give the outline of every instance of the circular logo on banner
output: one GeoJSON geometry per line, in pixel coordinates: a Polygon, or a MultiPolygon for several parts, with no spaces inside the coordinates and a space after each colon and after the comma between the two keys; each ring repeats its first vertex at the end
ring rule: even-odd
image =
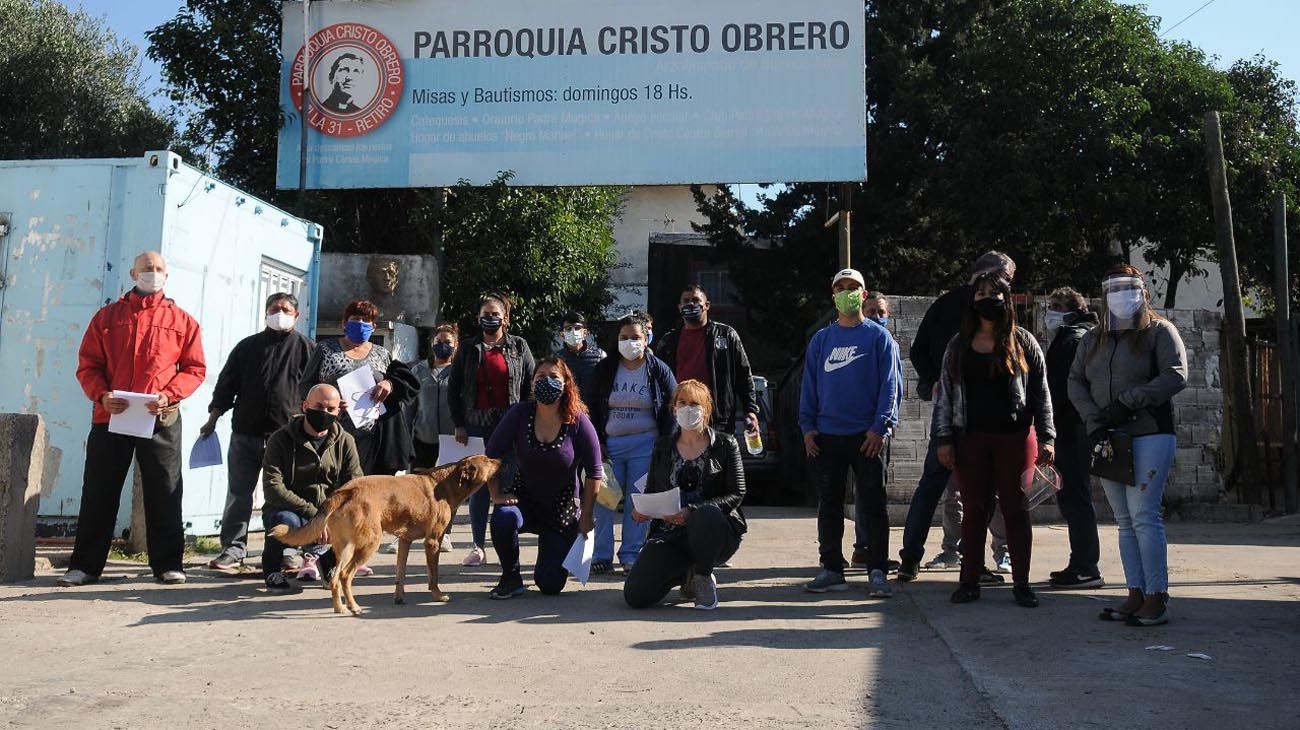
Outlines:
{"type": "MultiPolygon", "coordinates": [[[[355,23],[339,23],[323,29],[312,36],[310,42],[311,66],[307,75],[310,80],[311,98],[308,120],[312,128],[330,136],[349,137],[364,135],[378,128],[392,116],[401,100],[404,78],[401,60],[397,47],[382,33],[366,25],[355,23]]],[[[303,50],[299,49],[291,68],[290,89],[295,108],[301,108],[303,91],[303,50]]]]}

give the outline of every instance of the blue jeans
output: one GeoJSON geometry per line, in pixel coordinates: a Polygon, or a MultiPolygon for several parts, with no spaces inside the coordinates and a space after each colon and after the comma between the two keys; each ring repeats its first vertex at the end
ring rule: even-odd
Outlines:
{"type": "Polygon", "coordinates": [[[246,558],[247,535],[251,519],[254,493],[262,467],[266,441],[265,437],[232,433],[227,454],[228,492],[221,523],[220,541],[224,553],[238,560],[246,558]]]}
{"type": "Polygon", "coordinates": [[[1136,487],[1103,479],[1102,484],[1118,525],[1119,546],[1128,588],[1140,589],[1146,595],[1168,593],[1167,544],[1161,509],[1161,503],[1176,451],[1176,437],[1166,433],[1133,438],[1134,463],[1136,487]]]}
{"type": "Polygon", "coordinates": [[[906,520],[900,557],[903,563],[911,561],[920,562],[924,555],[925,545],[936,508],[947,487],[952,471],[944,467],[937,459],[938,442],[932,436],[929,441],[927,453],[925,457],[922,476],[912,498],[906,520]]]}
{"type": "MultiPolygon", "coordinates": [[[[475,546],[483,548],[486,542],[489,512],[491,501],[490,491],[486,486],[477,490],[470,496],[468,509],[471,523],[472,540],[475,546]]],[[[514,476],[513,455],[503,458],[503,467],[498,477],[499,486],[504,489],[510,486],[514,476]]],[[[466,428],[469,437],[482,437],[486,444],[495,429],[495,424],[491,427],[485,428],[470,426],[466,428]]]]}
{"type": "MultiPolygon", "coordinates": [[[[652,451],[659,434],[653,431],[640,434],[609,437],[607,443],[615,478],[622,487],[626,499],[622,519],[622,544],[618,552],[619,563],[630,567],[635,561],[645,541],[650,522],[638,523],[632,518],[632,501],[630,496],[635,490],[634,483],[648,473],[652,451]]],[[[614,554],[614,524],[617,518],[617,512],[597,504],[595,508],[595,535],[594,560],[612,561],[614,554]]]]}
{"type": "MultiPolygon", "coordinates": [[[[280,572],[283,558],[287,546],[268,534],[266,538],[262,555],[262,570],[264,578],[275,572],[280,572]]],[[[309,520],[292,511],[280,511],[272,514],[268,518],[264,518],[264,527],[269,532],[274,526],[285,525],[292,529],[296,529],[306,524],[309,520]]],[[[331,549],[329,545],[309,545],[302,548],[305,555],[309,554],[323,557],[330,553],[331,549]]],[[[323,567],[321,572],[324,576],[326,571],[323,567]]]]}

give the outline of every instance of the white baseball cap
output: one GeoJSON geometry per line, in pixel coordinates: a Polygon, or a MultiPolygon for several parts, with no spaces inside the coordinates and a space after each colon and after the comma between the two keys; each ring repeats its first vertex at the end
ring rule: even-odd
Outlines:
{"type": "Polygon", "coordinates": [[[850,279],[856,282],[865,289],[866,285],[863,275],[857,270],[851,268],[847,268],[840,271],[833,276],[832,283],[832,287],[841,280],[846,279],[850,279]]]}

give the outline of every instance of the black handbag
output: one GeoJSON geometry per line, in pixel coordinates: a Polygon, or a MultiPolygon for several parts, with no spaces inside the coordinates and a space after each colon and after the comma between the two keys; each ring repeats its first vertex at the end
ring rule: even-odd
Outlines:
{"type": "Polygon", "coordinates": [[[1119,430],[1109,430],[1105,439],[1094,444],[1091,458],[1090,473],[1100,478],[1132,486],[1136,486],[1133,445],[1133,436],[1119,430]]]}

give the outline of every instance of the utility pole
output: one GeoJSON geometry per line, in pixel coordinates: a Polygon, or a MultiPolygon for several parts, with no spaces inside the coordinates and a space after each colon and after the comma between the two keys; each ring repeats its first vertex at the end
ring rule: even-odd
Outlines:
{"type": "Polygon", "coordinates": [[[838,238],[838,260],[840,269],[851,268],[851,234],[852,198],[854,183],[841,183],[839,196],[841,208],[824,223],[824,228],[828,228],[839,223],[838,238]]]}
{"type": "Polygon", "coordinates": [[[310,0],[302,0],[303,42],[302,93],[300,105],[299,177],[297,203],[298,215],[306,219],[306,193],[307,159],[309,112],[311,93],[311,68],[310,45],[311,36],[309,16],[310,0]]]}
{"type": "Polygon", "coordinates": [[[1245,337],[1245,324],[1234,237],[1231,205],[1227,182],[1219,112],[1212,111],[1205,114],[1204,129],[1209,179],[1213,202],[1217,244],[1224,296],[1226,346],[1223,350],[1229,366],[1230,385],[1229,394],[1232,407],[1232,424],[1235,435],[1229,473],[1225,478],[1227,488],[1243,484],[1242,502],[1261,505],[1257,486],[1250,477],[1255,470],[1257,443],[1252,413],[1251,391],[1245,337]]]}
{"type": "Polygon", "coordinates": [[[1275,257],[1275,316],[1277,331],[1277,349],[1282,389],[1281,397],[1282,411],[1282,473],[1285,492],[1285,508],[1287,513],[1293,514],[1300,510],[1300,500],[1297,493],[1300,463],[1297,447],[1297,391],[1298,361],[1290,308],[1290,284],[1286,194],[1281,192],[1276,198],[1274,235],[1275,257]]]}

